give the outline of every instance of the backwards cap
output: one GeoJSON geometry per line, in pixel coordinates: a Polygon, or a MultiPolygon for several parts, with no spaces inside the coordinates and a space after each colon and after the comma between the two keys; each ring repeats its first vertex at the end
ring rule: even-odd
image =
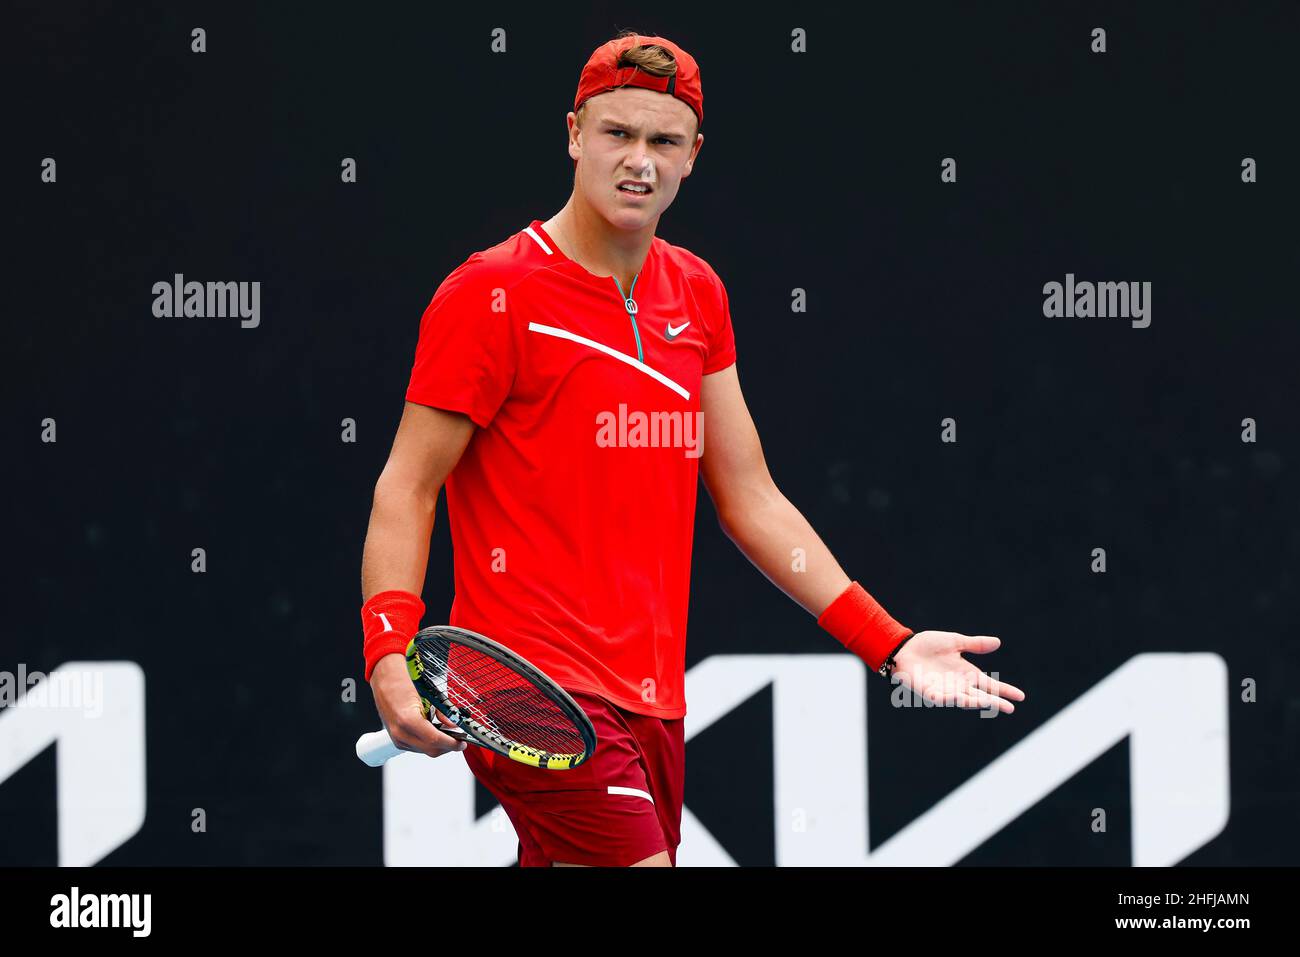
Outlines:
{"type": "Polygon", "coordinates": [[[632,34],[609,41],[595,50],[581,72],[573,108],[575,113],[586,100],[598,94],[628,86],[635,86],[669,94],[690,106],[702,127],[702,89],[698,65],[693,57],[671,41],[661,37],[632,34]],[[640,45],[659,45],[671,53],[676,60],[677,68],[675,75],[661,77],[653,76],[634,66],[619,66],[619,59],[627,50],[640,45]]]}

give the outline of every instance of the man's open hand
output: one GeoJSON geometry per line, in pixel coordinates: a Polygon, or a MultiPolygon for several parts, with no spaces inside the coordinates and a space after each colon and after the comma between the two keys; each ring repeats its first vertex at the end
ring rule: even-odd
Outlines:
{"type": "Polygon", "coordinates": [[[963,651],[978,654],[992,652],[1000,646],[1000,639],[993,636],[967,636],[958,633],[932,630],[917,633],[906,642],[895,658],[896,666],[893,673],[901,683],[937,705],[954,705],[960,708],[984,709],[994,707],[1007,714],[1014,711],[1013,701],[1024,701],[1025,692],[1010,684],[994,679],[960,655],[963,651]]]}

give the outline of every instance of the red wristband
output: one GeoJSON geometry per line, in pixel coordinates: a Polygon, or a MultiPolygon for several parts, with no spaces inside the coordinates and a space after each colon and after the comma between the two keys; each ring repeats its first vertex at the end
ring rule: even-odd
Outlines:
{"type": "Polygon", "coordinates": [[[400,590],[389,590],[377,593],[364,603],[361,610],[364,637],[365,681],[369,681],[375,666],[381,658],[389,654],[404,654],[411,639],[419,629],[419,623],[425,610],[422,600],[412,593],[400,590]]]}
{"type": "Polygon", "coordinates": [[[881,665],[902,640],[912,634],[911,630],[894,620],[857,581],[853,581],[818,617],[817,623],[866,663],[874,671],[879,671],[881,665]]]}

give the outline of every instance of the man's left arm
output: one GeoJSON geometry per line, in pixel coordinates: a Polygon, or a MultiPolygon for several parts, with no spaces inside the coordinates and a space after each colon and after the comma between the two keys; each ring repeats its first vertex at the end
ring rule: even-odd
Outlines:
{"type": "MultiPolygon", "coordinates": [[[[735,364],[702,378],[701,405],[704,427],[700,471],[725,534],[768,579],[805,610],[820,618],[834,602],[852,599],[852,581],[799,510],[778,489],[767,468],[759,437],[745,402],[735,364]]],[[[961,652],[982,653],[995,650],[1001,643],[995,636],[967,636],[952,632],[926,631],[914,634],[896,655],[894,674],[904,683],[938,703],[1013,711],[1011,700],[1024,701],[1024,691],[990,677],[961,656],[961,652]]]]}

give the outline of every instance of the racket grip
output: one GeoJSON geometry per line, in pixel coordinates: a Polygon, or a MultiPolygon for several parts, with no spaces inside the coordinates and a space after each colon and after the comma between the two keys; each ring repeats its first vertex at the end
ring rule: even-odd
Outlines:
{"type": "Polygon", "coordinates": [[[371,767],[380,767],[388,760],[403,752],[395,746],[386,730],[381,730],[360,735],[356,743],[356,753],[359,759],[371,767]]]}

